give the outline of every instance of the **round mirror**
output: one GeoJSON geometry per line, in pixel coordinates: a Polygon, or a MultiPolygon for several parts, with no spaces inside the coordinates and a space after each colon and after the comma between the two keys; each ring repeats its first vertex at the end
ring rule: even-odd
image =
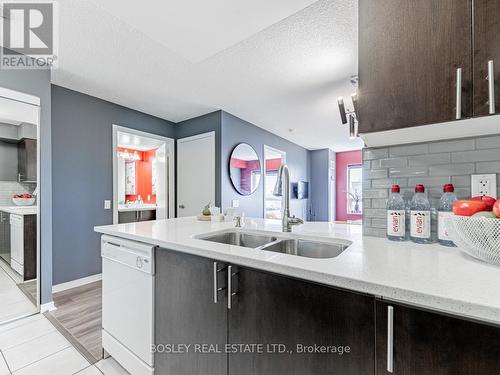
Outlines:
{"type": "Polygon", "coordinates": [[[248,144],[243,143],[239,143],[233,150],[229,161],[230,177],[234,188],[242,195],[250,195],[256,190],[259,185],[261,177],[261,165],[260,160],[255,150],[248,144]]]}

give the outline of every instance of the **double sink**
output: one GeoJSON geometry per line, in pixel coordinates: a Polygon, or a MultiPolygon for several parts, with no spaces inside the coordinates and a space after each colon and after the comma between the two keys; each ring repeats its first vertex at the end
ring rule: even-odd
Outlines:
{"type": "Polygon", "coordinates": [[[261,250],[276,252],[291,255],[312,258],[333,258],[339,255],[350,245],[349,241],[334,240],[330,241],[321,241],[297,237],[284,237],[272,234],[249,233],[237,230],[230,230],[213,234],[202,235],[195,237],[198,239],[213,242],[261,250]]]}

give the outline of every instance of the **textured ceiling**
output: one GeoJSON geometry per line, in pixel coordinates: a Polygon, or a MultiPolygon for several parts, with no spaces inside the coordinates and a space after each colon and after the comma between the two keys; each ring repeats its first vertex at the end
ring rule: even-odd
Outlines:
{"type": "MultiPolygon", "coordinates": [[[[312,149],[329,147],[339,151],[361,147],[361,140],[349,141],[347,127],[341,125],[335,99],[341,95],[347,97],[353,92],[348,78],[357,72],[357,0],[320,0],[302,10],[296,11],[312,1],[291,1],[281,9],[266,9],[264,1],[257,1],[254,17],[261,19],[243,24],[231,35],[214,40],[223,28],[235,21],[224,24],[222,20],[232,15],[236,19],[249,10],[242,5],[230,7],[224,12],[207,13],[205,9],[192,8],[196,14],[185,22],[202,19],[199,12],[203,11],[210,21],[198,25],[207,33],[177,30],[170,23],[172,18],[161,12],[148,11],[148,5],[160,3],[160,0],[149,0],[142,4],[137,19],[130,18],[129,10],[115,10],[124,1],[102,0],[98,4],[87,0],[66,0],[60,3],[60,28],[59,67],[52,75],[54,83],[111,101],[176,122],[216,110],[222,109],[303,146],[312,149]],[[165,31],[170,37],[155,37],[158,25],[167,25],[165,31]],[[148,21],[156,27],[146,27],[144,20],[148,21]]],[[[175,14],[180,18],[190,18],[182,6],[183,11],[175,14]]],[[[174,24],[182,25],[178,18],[174,24]]]]}

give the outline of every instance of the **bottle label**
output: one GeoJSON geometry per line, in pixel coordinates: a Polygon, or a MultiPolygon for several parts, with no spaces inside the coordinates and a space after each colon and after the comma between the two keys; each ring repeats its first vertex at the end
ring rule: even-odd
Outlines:
{"type": "Polygon", "coordinates": [[[412,210],[410,214],[411,220],[411,236],[417,238],[430,238],[431,228],[431,211],[422,211],[412,210]]]}
{"type": "Polygon", "coordinates": [[[405,210],[387,210],[387,234],[390,236],[401,237],[405,237],[405,210]]]}
{"type": "Polygon", "coordinates": [[[440,240],[449,241],[451,240],[448,229],[447,230],[446,224],[447,218],[448,218],[453,214],[450,212],[439,212],[438,217],[438,239],[440,240]]]}

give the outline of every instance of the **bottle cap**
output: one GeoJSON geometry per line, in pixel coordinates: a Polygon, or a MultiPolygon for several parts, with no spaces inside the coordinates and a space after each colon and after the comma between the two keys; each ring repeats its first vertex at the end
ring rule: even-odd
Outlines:
{"type": "Polygon", "coordinates": [[[396,184],[394,184],[393,186],[392,184],[391,191],[393,193],[400,193],[400,186],[396,184]]]}
{"type": "Polygon", "coordinates": [[[415,192],[418,193],[423,193],[425,192],[425,188],[423,184],[417,184],[415,188],[415,192]]]}
{"type": "Polygon", "coordinates": [[[445,184],[443,188],[443,192],[454,192],[454,188],[453,184],[445,184]]]}

